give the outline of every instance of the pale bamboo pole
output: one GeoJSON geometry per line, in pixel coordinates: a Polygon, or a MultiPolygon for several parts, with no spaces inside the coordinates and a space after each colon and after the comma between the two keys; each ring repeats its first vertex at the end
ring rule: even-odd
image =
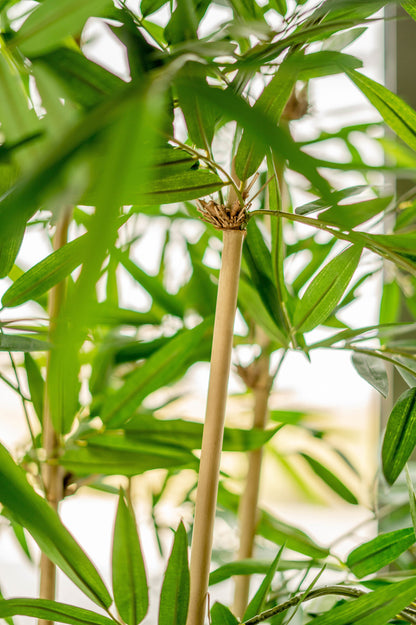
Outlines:
{"type": "MultiPolygon", "coordinates": [[[[46,456],[46,461],[43,467],[43,477],[46,499],[54,510],[58,510],[59,504],[63,497],[63,468],[56,463],[47,461],[56,459],[60,446],[59,437],[53,426],[50,403],[48,393],[48,385],[50,366],[50,352],[47,357],[43,420],[43,446],[46,456]]],[[[55,600],[56,591],[56,565],[42,552],[40,563],[40,585],[39,596],[43,599],[55,600]]],[[[57,318],[65,300],[65,280],[50,289],[48,301],[48,311],[50,323],[49,328],[49,334],[52,338],[57,318]]],[[[58,222],[53,240],[53,246],[55,250],[64,246],[68,239],[68,230],[71,217],[71,211],[67,209],[58,222]]],[[[38,619],[38,625],[52,625],[52,621],[44,619],[38,619]]]]}
{"type": "Polygon", "coordinates": [[[209,572],[211,560],[213,534],[219,477],[220,459],[223,439],[224,423],[233,338],[233,332],[237,301],[237,296],[244,231],[239,229],[223,231],[223,249],[217,297],[211,358],[210,376],[198,482],[190,567],[190,601],[187,620],[187,625],[203,625],[205,619],[209,572]]]}
{"type": "MultiPolygon", "coordinates": [[[[249,453],[247,474],[244,491],[240,500],[239,510],[240,542],[238,556],[239,560],[246,559],[252,557],[258,517],[258,505],[260,478],[262,462],[263,448],[261,447],[249,453]]],[[[272,380],[269,374],[270,362],[269,354],[264,350],[255,364],[252,388],[254,396],[254,407],[252,424],[253,428],[265,429],[268,412],[268,404],[271,388],[272,380]]],[[[235,588],[233,608],[233,612],[238,618],[242,618],[246,609],[249,595],[250,576],[235,576],[235,588]]]]}

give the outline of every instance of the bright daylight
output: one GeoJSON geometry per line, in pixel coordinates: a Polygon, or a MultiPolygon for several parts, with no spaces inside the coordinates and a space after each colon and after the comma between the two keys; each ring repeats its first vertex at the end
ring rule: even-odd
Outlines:
{"type": "Polygon", "coordinates": [[[416,623],[416,53],[416,0],[0,0],[0,625],[379,625],[416,623]]]}

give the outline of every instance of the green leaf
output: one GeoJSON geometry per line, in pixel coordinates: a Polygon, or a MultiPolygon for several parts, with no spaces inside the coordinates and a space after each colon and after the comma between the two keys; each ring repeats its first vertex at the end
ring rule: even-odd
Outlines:
{"type": "Polygon", "coordinates": [[[401,395],[395,405],[389,417],[382,447],[382,463],[384,475],[389,484],[393,484],[402,471],[412,452],[416,443],[416,388],[411,388],[401,395]]]}
{"type": "Polygon", "coordinates": [[[37,495],[27,481],[24,471],[16,465],[4,447],[0,444],[0,502],[7,507],[15,520],[28,530],[41,549],[87,596],[100,606],[108,607],[111,603],[111,599],[105,586],[95,568],[84,552],[61,522],[57,514],[44,499],[37,495]]]}
{"type": "Polygon", "coordinates": [[[344,485],[342,481],[333,474],[334,473],[315,459],[305,453],[299,454],[306,460],[316,475],[321,479],[336,493],[346,501],[351,504],[358,504],[358,501],[354,494],[344,485]]]}
{"type": "Polygon", "coordinates": [[[30,562],[33,563],[33,559],[28,545],[23,527],[19,523],[15,522],[12,516],[8,511],[6,507],[2,508],[1,515],[8,519],[10,525],[15,537],[19,544],[22,550],[30,562]]]}
{"type": "Polygon", "coordinates": [[[25,55],[31,57],[58,47],[62,40],[71,35],[79,35],[87,19],[92,16],[100,16],[108,14],[113,10],[113,3],[108,0],[91,0],[87,3],[82,0],[62,0],[58,3],[53,0],[45,0],[34,9],[8,45],[12,47],[18,46],[25,55]]]}
{"type": "Polygon", "coordinates": [[[353,573],[360,579],[378,571],[392,562],[402,553],[412,546],[416,540],[414,530],[414,528],[406,528],[378,535],[377,537],[361,545],[355,549],[348,555],[347,564],[353,573]]]}
{"type": "Polygon", "coordinates": [[[211,625],[238,625],[239,621],[237,619],[232,613],[229,608],[216,601],[211,610],[210,615],[210,619],[211,625]]]}
{"type": "MultiPolygon", "coordinates": [[[[297,79],[297,74],[292,65],[283,63],[270,82],[265,88],[253,107],[253,113],[260,111],[268,117],[272,123],[277,124],[285,106],[290,96],[297,79]]],[[[235,164],[236,172],[241,181],[245,181],[256,172],[266,152],[266,146],[262,146],[253,142],[253,137],[248,128],[243,133],[237,152],[235,159],[235,164]]]]}
{"type": "Polygon", "coordinates": [[[196,460],[192,453],[178,442],[174,445],[164,442],[147,440],[143,441],[137,440],[131,437],[126,437],[122,431],[108,431],[96,436],[89,436],[86,444],[84,438],[78,443],[68,447],[59,459],[59,463],[72,473],[79,475],[90,475],[95,473],[105,475],[120,475],[131,476],[140,474],[153,469],[195,467],[196,460]]]}
{"type": "Polygon", "coordinates": [[[260,613],[263,609],[276,571],[284,549],[286,545],[282,545],[265,576],[260,586],[248,605],[244,614],[243,620],[246,621],[260,613]]]}
{"type": "Polygon", "coordinates": [[[353,70],[347,72],[347,74],[356,85],[376,108],[386,122],[398,136],[414,150],[416,149],[416,111],[411,107],[398,96],[390,91],[384,86],[361,74],[353,70]]]}
{"type": "Polygon", "coordinates": [[[358,353],[354,353],[352,357],[352,362],[359,375],[384,396],[387,397],[389,390],[389,384],[386,366],[384,361],[379,358],[366,354],[358,353]]]}
{"type": "Polygon", "coordinates": [[[128,253],[120,253],[116,251],[115,255],[119,260],[122,265],[130,274],[149,294],[152,297],[153,303],[159,306],[168,313],[182,318],[184,314],[184,307],[182,303],[178,301],[177,297],[167,292],[160,280],[157,276],[152,276],[147,273],[131,260],[128,253]]]}
{"type": "Polygon", "coordinates": [[[50,344],[45,341],[36,339],[29,336],[25,336],[13,334],[8,334],[0,333],[0,351],[21,352],[32,352],[45,351],[50,349],[50,344]]]}
{"type": "Polygon", "coordinates": [[[148,591],[146,575],[140,543],[133,511],[126,502],[122,490],[119,496],[117,514],[114,529],[112,555],[112,573],[114,600],[119,614],[127,625],[136,625],[143,620],[148,610],[148,591]]]}
{"type": "Polygon", "coordinates": [[[413,528],[414,532],[416,532],[416,500],[415,493],[411,476],[408,464],[406,464],[406,483],[408,491],[409,501],[409,506],[412,520],[413,528]]]}
{"type": "Polygon", "coordinates": [[[376,198],[354,204],[340,205],[330,208],[319,215],[319,220],[348,229],[354,228],[384,211],[388,206],[392,200],[391,196],[380,198],[376,198]]]}
{"type": "Polygon", "coordinates": [[[184,115],[190,138],[196,146],[209,151],[214,136],[216,119],[211,107],[202,99],[196,94],[186,88],[182,88],[181,75],[188,80],[193,80],[194,77],[205,79],[205,68],[202,64],[194,62],[188,62],[181,71],[175,81],[180,106],[184,115]]]}
{"type": "Polygon", "coordinates": [[[187,615],[189,599],[189,579],[187,538],[185,528],[181,522],[176,532],[172,550],[165,573],[160,598],[158,625],[184,625],[187,615]]]}
{"type": "Polygon", "coordinates": [[[299,65],[299,69],[298,80],[309,80],[313,78],[337,74],[349,70],[353,70],[362,67],[362,61],[351,55],[336,51],[326,50],[304,55],[299,65]]]}
{"type": "Polygon", "coordinates": [[[403,0],[400,4],[408,13],[415,21],[416,19],[416,5],[414,1],[415,0],[403,0]]]}
{"type": "Polygon", "coordinates": [[[330,207],[334,207],[334,211],[339,209],[333,205],[337,205],[340,201],[362,192],[366,187],[363,185],[356,185],[356,186],[345,188],[333,192],[325,198],[313,200],[296,208],[295,213],[301,215],[306,215],[330,207]]]}
{"type": "Polygon", "coordinates": [[[42,599],[20,598],[14,599],[0,600],[0,618],[6,618],[10,616],[24,616],[53,621],[53,622],[66,623],[70,625],[114,625],[114,621],[107,617],[89,610],[58,602],[42,599]]]}
{"type": "Polygon", "coordinates": [[[150,393],[170,383],[183,373],[199,356],[202,340],[211,327],[211,323],[206,321],[191,330],[183,330],[173,337],[168,344],[161,348],[140,367],[128,377],[123,386],[109,397],[103,404],[100,417],[110,429],[119,426],[132,416],[139,405],[150,393]]]}
{"type": "Polygon", "coordinates": [[[313,329],[326,320],[333,311],[344,293],[354,273],[359,261],[362,252],[361,248],[355,246],[351,246],[329,262],[312,281],[308,287],[301,300],[299,300],[294,314],[294,325],[298,331],[306,332],[313,329]]]}
{"type": "Polygon", "coordinates": [[[385,625],[414,600],[416,593],[416,580],[413,578],[396,583],[390,584],[351,601],[346,602],[329,610],[324,614],[307,622],[308,625],[385,625]]]}
{"type": "MultiPolygon", "coordinates": [[[[210,194],[222,188],[225,183],[215,174],[206,169],[197,169],[183,172],[173,176],[163,177],[153,179],[150,183],[145,186],[138,184],[135,180],[131,180],[124,188],[120,198],[120,204],[128,205],[143,206],[166,204],[179,202],[199,198],[210,194]]],[[[95,188],[85,193],[82,199],[82,203],[88,205],[96,205],[97,198],[95,188]]]]}
{"type": "Polygon", "coordinates": [[[32,267],[14,282],[4,294],[1,301],[4,307],[14,307],[22,304],[29,300],[35,300],[45,293],[54,286],[66,278],[82,261],[82,255],[85,250],[88,243],[88,238],[86,234],[67,244],[50,254],[44,259],[32,267]]]}
{"type": "Polygon", "coordinates": [[[140,7],[143,17],[147,17],[149,15],[153,13],[166,4],[168,0],[142,0],[140,7]]]}

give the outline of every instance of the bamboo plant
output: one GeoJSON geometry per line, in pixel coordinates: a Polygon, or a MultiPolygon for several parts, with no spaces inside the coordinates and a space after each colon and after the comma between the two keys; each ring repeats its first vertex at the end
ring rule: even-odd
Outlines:
{"type": "MultiPolygon", "coordinates": [[[[133,476],[159,467],[171,472],[192,468],[198,477],[189,578],[186,533],[182,525],[177,529],[160,596],[159,625],[202,625],[205,617],[221,449],[255,450],[256,472],[261,449],[276,431],[262,430],[264,411],[251,432],[228,427],[222,440],[236,305],[268,352],[300,349],[309,357],[313,349],[342,347],[353,352],[356,369],[382,393],[386,393],[385,361],[391,362],[412,382],[414,371],[414,351],[396,341],[413,326],[393,323],[357,329],[341,323],[336,313],[348,305],[364,277],[351,282],[363,256],[390,260],[402,278],[414,277],[413,208],[379,196],[355,202],[355,188],[334,188],[326,171],[342,169],[341,164],[311,157],[278,120],[299,86],[318,76],[345,73],[370,101],[403,142],[415,149],[416,113],[399,98],[360,72],[360,60],[339,50],[359,35],[386,1],[327,0],[313,4],[272,0],[266,4],[229,2],[229,22],[200,37],[200,26],[212,2],[178,2],[175,8],[157,0],[143,0],[137,12],[120,3],[45,0],[29,8],[23,20],[14,18],[21,4],[12,0],[1,3],[0,83],[6,96],[0,99],[4,193],[0,200],[0,275],[11,280],[2,298],[2,312],[32,300],[45,311],[45,293],[50,293],[48,339],[42,325],[29,326],[2,320],[1,351],[24,353],[30,399],[17,378],[14,386],[26,408],[29,400],[36,409],[43,440],[32,431],[32,446],[18,467],[4,446],[0,446],[0,500],[23,544],[22,527],[31,534],[43,552],[100,608],[87,610],[54,601],[52,573],[42,598],[0,600],[0,617],[26,615],[46,621],[138,624],[148,612],[147,581],[132,504],[120,489],[112,545],[112,593],[51,506],[50,474],[64,497],[86,484],[106,490],[105,476],[133,476]],[[151,276],[133,258],[136,235],[141,236],[139,215],[168,220],[163,204],[186,203],[170,219],[197,217],[194,199],[207,223],[193,277],[175,296],[164,286],[161,275],[151,276]],[[208,360],[211,350],[211,373],[204,432],[201,423],[160,419],[142,403],[155,391],[180,379],[193,363],[208,360]],[[130,82],[125,82],[86,57],[81,32],[88,17],[101,18],[127,52],[130,82]],[[56,250],[24,272],[15,262],[25,231],[52,221],[63,234],[56,250]],[[123,267],[152,297],[150,311],[124,310],[118,302],[117,267],[123,267]],[[214,325],[212,272],[203,264],[203,247],[209,240],[213,227],[224,232],[214,325]],[[317,199],[295,209],[282,201],[284,169],[302,174],[305,189],[317,199]],[[330,237],[330,245],[311,238],[288,246],[283,232],[287,224],[304,224],[330,237]],[[400,207],[405,210],[393,234],[372,233],[362,225],[400,207]],[[291,282],[285,273],[285,259],[310,244],[313,258],[291,282]],[[87,382],[93,401],[80,400],[80,380],[85,362],[94,370],[87,382]],[[322,325],[336,329],[329,337],[312,343],[307,333],[322,325]],[[141,340],[149,325],[157,335],[153,340],[130,341],[123,330],[135,327],[141,340]],[[231,121],[234,135],[226,158],[217,147],[217,139],[226,136],[231,121]],[[252,107],[251,81],[261,78],[266,85],[252,107]],[[74,205],[70,242],[66,243],[65,210],[74,205]],[[163,28],[151,16],[164,6],[169,18],[163,28]],[[41,372],[42,359],[29,354],[49,352],[45,380],[41,372]],[[263,234],[262,220],[270,221],[271,245],[263,234]],[[266,181],[253,190],[266,159],[266,181]],[[199,298],[194,295],[200,278],[207,287],[199,298]],[[55,295],[66,279],[68,298],[55,295]],[[178,321],[180,330],[171,336],[170,317],[178,321]],[[103,276],[107,279],[105,299],[100,296],[103,276]],[[279,23],[269,24],[269,10],[279,23]],[[196,324],[188,319],[197,310],[196,324]]],[[[335,594],[354,597],[314,618],[315,623],[388,622],[397,616],[414,623],[415,580],[407,579],[363,593],[363,585],[315,588],[325,559],[335,567],[330,551],[261,510],[257,532],[306,554],[305,570],[319,570],[310,584],[299,584],[300,594],[276,595],[272,583],[276,571],[296,570],[296,565],[283,559],[283,546],[265,570],[265,579],[246,608],[244,599],[236,609],[243,622],[252,625],[281,615],[313,597],[335,594]]],[[[412,385],[391,413],[382,453],[383,474],[390,485],[398,479],[414,447],[414,389],[412,385]]],[[[413,527],[382,534],[351,552],[342,565],[359,580],[380,571],[414,544],[413,527]]],[[[326,467],[302,451],[303,460],[325,483],[352,504],[355,495],[326,467]]],[[[213,625],[239,622],[227,607],[216,603],[209,614],[213,625]]],[[[259,406],[264,403],[270,383],[266,353],[260,362],[259,406]]],[[[344,168],[370,175],[373,169],[351,149],[352,159],[344,168]]],[[[221,484],[218,500],[223,507],[236,511],[238,498],[221,484]]],[[[256,562],[236,562],[233,571],[247,574],[256,562]]],[[[403,2],[411,16],[415,15],[414,2],[403,2]]],[[[400,165],[375,169],[396,172],[400,165]]],[[[340,137],[348,145],[348,130],[340,137]]],[[[247,506],[254,509],[255,493],[247,506]]],[[[409,476],[410,502],[414,495],[409,476]]]]}

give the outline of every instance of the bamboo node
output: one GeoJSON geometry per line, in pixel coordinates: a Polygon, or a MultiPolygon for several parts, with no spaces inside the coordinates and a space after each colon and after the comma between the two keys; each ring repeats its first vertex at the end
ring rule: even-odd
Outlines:
{"type": "Polygon", "coordinates": [[[213,200],[207,201],[201,200],[197,200],[197,205],[198,211],[202,216],[202,220],[212,225],[219,230],[244,230],[247,222],[247,213],[246,206],[241,204],[239,200],[235,201],[230,205],[219,204],[213,200]]]}

